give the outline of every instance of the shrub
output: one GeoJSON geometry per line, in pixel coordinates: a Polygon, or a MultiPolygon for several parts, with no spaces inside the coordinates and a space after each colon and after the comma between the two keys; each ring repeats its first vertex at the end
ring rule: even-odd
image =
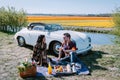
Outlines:
{"type": "Polygon", "coordinates": [[[120,6],[118,9],[117,7],[113,13],[113,21],[115,25],[114,33],[119,36],[120,36],[120,6]]]}
{"type": "Polygon", "coordinates": [[[21,29],[20,28],[27,25],[27,20],[25,12],[23,9],[17,11],[14,7],[10,7],[6,8],[5,7],[1,7],[0,10],[0,30],[7,31],[15,32],[19,30],[17,29],[21,29]]]}

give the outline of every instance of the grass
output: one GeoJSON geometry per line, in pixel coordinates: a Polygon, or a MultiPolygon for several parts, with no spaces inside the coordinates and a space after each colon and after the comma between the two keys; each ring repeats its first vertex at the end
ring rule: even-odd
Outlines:
{"type": "MultiPolygon", "coordinates": [[[[88,67],[91,73],[91,75],[79,75],[81,76],[75,75],[71,76],[53,77],[42,77],[43,80],[47,79],[52,80],[84,80],[119,80],[120,76],[120,47],[117,45],[94,45],[92,51],[88,54],[84,56],[79,56],[79,57],[88,67]]],[[[1,77],[0,78],[3,80],[8,80],[6,79],[13,80],[24,80],[20,78],[17,72],[16,64],[17,65],[18,65],[22,59],[23,60],[26,57],[24,56],[28,57],[30,56],[31,48],[29,47],[18,47],[16,43],[14,43],[13,39],[12,39],[14,35],[12,33],[11,35],[3,32],[0,32],[0,50],[0,66],[2,71],[0,71],[5,73],[0,73],[1,77]],[[13,42],[11,43],[9,45],[9,42],[13,42]]],[[[41,79],[41,77],[37,77],[39,78],[30,78],[26,80],[32,80],[36,79],[37,80],[41,79]]],[[[47,55],[51,57],[53,56],[51,55],[47,55]]]]}

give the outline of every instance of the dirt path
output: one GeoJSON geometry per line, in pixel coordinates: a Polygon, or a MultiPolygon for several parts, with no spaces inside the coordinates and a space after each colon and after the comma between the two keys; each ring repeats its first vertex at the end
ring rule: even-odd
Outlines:
{"type": "Polygon", "coordinates": [[[17,70],[17,66],[20,64],[21,60],[22,60],[26,57],[30,57],[30,53],[32,52],[31,50],[26,48],[17,46],[17,45],[14,40],[13,37],[13,36],[6,35],[1,37],[0,38],[0,73],[1,77],[0,75],[0,80],[14,80],[18,77],[17,70]]]}
{"type": "MultiPolygon", "coordinates": [[[[111,45],[105,45],[101,46],[95,45],[93,47],[93,51],[88,54],[89,55],[83,56],[79,56],[81,59],[88,67],[90,69],[91,75],[83,76],[85,75],[75,76],[74,75],[72,76],[54,77],[44,77],[36,79],[31,78],[25,79],[28,80],[42,80],[46,79],[53,80],[119,80],[120,76],[120,56],[119,51],[120,53],[120,47],[111,45]]],[[[17,67],[20,63],[23,60],[27,57],[28,58],[30,58],[32,52],[32,48],[28,46],[29,47],[20,47],[16,45],[18,44],[14,41],[13,36],[14,35],[9,35],[5,33],[0,32],[0,80],[22,80],[24,79],[20,78],[18,72],[17,67]]]]}

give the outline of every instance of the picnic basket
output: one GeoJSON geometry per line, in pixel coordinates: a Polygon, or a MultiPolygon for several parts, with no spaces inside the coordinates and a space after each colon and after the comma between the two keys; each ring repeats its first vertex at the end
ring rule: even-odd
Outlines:
{"type": "Polygon", "coordinates": [[[28,77],[32,77],[36,76],[36,66],[30,66],[32,67],[28,67],[25,71],[21,72],[20,73],[20,77],[24,78],[28,77]]]}

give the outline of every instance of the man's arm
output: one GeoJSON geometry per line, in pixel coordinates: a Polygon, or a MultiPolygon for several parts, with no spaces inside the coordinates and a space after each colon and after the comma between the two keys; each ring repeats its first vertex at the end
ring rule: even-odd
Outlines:
{"type": "Polygon", "coordinates": [[[77,50],[62,50],[65,52],[75,52],[77,50]]]}

